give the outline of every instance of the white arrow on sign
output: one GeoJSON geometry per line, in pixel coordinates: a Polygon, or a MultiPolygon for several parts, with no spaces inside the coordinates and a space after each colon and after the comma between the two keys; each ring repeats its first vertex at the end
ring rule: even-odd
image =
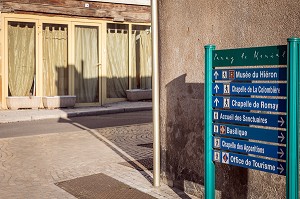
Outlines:
{"type": "Polygon", "coordinates": [[[217,107],[219,102],[218,98],[215,98],[214,102],[217,107]]]}
{"type": "Polygon", "coordinates": [[[216,84],[214,88],[216,91],[217,94],[219,88],[217,84],[216,84]]]}
{"type": "Polygon", "coordinates": [[[216,79],[217,79],[219,75],[217,71],[216,70],[214,74],[215,78],[216,79]]]}
{"type": "Polygon", "coordinates": [[[277,154],[281,155],[280,156],[281,159],[284,155],[284,151],[280,148],[280,153],[278,150],[277,154]]]}
{"type": "Polygon", "coordinates": [[[278,123],[280,123],[280,127],[281,125],[282,127],[285,122],[283,118],[281,116],[279,121],[278,119],[278,123]]]}
{"type": "Polygon", "coordinates": [[[284,167],[280,164],[280,165],[281,166],[276,168],[280,171],[280,175],[284,170],[284,167]]]}
{"type": "Polygon", "coordinates": [[[283,132],[280,133],[281,135],[277,137],[282,140],[279,141],[282,142],[283,142],[283,141],[285,138],[283,134],[281,133],[283,132]]]}

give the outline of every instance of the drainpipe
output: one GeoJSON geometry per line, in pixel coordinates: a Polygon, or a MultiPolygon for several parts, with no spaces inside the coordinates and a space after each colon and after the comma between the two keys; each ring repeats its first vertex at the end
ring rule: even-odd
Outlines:
{"type": "Polygon", "coordinates": [[[152,85],[153,93],[152,91],[153,109],[153,186],[157,187],[160,186],[160,135],[159,112],[159,75],[158,52],[158,4],[157,0],[151,0],[151,6],[152,10],[151,14],[152,22],[151,26],[152,32],[152,60],[153,70],[152,81],[152,85]]]}

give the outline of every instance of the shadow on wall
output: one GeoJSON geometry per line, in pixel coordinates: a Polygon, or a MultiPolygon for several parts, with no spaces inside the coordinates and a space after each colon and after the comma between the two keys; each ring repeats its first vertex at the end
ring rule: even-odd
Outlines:
{"type": "MultiPolygon", "coordinates": [[[[25,108],[42,108],[43,106],[40,101],[41,96],[48,98],[46,100],[56,101],[51,106],[51,108],[73,107],[67,103],[65,103],[67,96],[76,96],[76,103],[99,103],[101,98],[127,98],[126,92],[129,88],[129,81],[131,81],[132,89],[151,89],[151,77],[129,77],[127,70],[123,73],[119,72],[109,77],[101,76],[98,65],[88,65],[85,61],[81,60],[81,64],[78,68],[73,65],[57,65],[49,67],[44,66],[42,81],[37,82],[36,79],[35,74],[27,74],[23,73],[23,76],[13,83],[9,82],[8,87],[8,97],[14,97],[13,101],[17,101],[13,107],[9,106],[8,108],[18,109],[25,108]],[[35,96],[39,98],[33,106],[31,100],[30,96],[35,96]],[[37,95],[36,90],[41,84],[42,90],[37,95]],[[21,104],[18,102],[27,99],[28,103],[23,103],[21,104]],[[30,79],[25,83],[20,81],[25,78],[30,79]],[[102,82],[106,82],[106,86],[103,90],[102,82]],[[103,93],[107,93],[105,97],[102,97],[103,93]],[[72,93],[71,90],[75,90],[72,93]]],[[[1,85],[2,81],[0,75],[0,97],[2,92],[1,85]]],[[[46,108],[50,108],[47,106],[43,105],[46,108]]]]}
{"type": "MultiPolygon", "coordinates": [[[[79,71],[74,65],[68,65],[69,69],[62,67],[56,66],[56,75],[57,77],[55,83],[55,90],[57,89],[58,95],[70,95],[69,84],[69,74],[68,70],[73,72],[74,79],[74,94],[76,97],[76,103],[95,103],[99,102],[99,97],[102,94],[98,92],[101,90],[101,78],[99,78],[99,70],[97,65],[92,67],[86,65],[82,59],[80,69],[79,71]]],[[[110,79],[107,78],[107,87],[112,89],[107,91],[108,97],[113,97],[120,98],[125,97],[125,90],[128,89],[128,78],[120,78],[114,77],[110,79]]]]}
{"type": "MultiPolygon", "coordinates": [[[[126,92],[129,88],[129,80],[132,84],[132,89],[151,89],[151,77],[146,77],[140,78],[134,77],[128,78],[128,71],[124,75],[116,74],[111,77],[101,77],[101,73],[100,75],[99,72],[98,66],[87,66],[83,60],[81,60],[81,66],[79,71],[74,65],[69,65],[70,71],[73,71],[74,75],[74,93],[76,96],[76,103],[90,103],[99,102],[99,98],[101,98],[102,78],[106,81],[106,98],[126,98],[126,92]]],[[[63,67],[56,66],[56,75],[57,77],[55,83],[58,95],[67,95],[71,92],[67,89],[69,88],[68,82],[69,83],[68,69],[63,67]]]]}
{"type": "Polygon", "coordinates": [[[99,102],[99,72],[98,65],[92,66],[87,65],[82,59],[81,61],[81,65],[77,68],[73,65],[69,65],[68,68],[60,67],[56,66],[56,85],[57,93],[60,95],[66,95],[70,94],[69,85],[69,78],[73,79],[68,75],[73,73],[74,77],[74,95],[76,95],[76,102],[79,103],[88,103],[99,102]],[[70,74],[69,71],[73,71],[70,74]]]}
{"type": "MultiPolygon", "coordinates": [[[[166,125],[162,132],[165,139],[162,143],[162,148],[166,150],[162,150],[162,171],[169,182],[172,181],[174,186],[184,190],[188,193],[190,193],[199,197],[203,197],[204,175],[204,94],[204,83],[185,83],[185,79],[186,75],[182,75],[167,84],[166,89],[166,94],[167,98],[166,105],[167,112],[166,119],[166,125]]],[[[221,197],[222,199],[247,198],[247,189],[248,173],[247,169],[239,168],[217,163],[216,166],[216,189],[220,191],[221,197]]]]}

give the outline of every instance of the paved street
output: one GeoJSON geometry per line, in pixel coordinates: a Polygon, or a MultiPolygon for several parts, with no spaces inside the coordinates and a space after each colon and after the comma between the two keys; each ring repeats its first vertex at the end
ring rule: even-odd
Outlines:
{"type": "Polygon", "coordinates": [[[150,123],[152,120],[152,111],[140,111],[138,112],[134,112],[102,115],[94,116],[76,117],[39,120],[28,122],[20,122],[0,124],[0,138],[15,137],[32,135],[36,135],[52,133],[58,133],[79,131],[83,129],[93,129],[109,127],[117,126],[121,126],[135,124],[150,123]]]}
{"type": "Polygon", "coordinates": [[[9,124],[1,124],[0,129],[0,176],[0,198],[10,199],[21,198],[39,198],[76,198],[54,184],[56,183],[90,175],[102,173],[141,191],[158,198],[193,198],[177,190],[173,190],[164,184],[159,188],[152,187],[152,175],[151,170],[147,170],[147,167],[151,169],[149,162],[152,158],[152,134],[151,111],[144,112],[138,112],[64,119],[50,120],[45,120],[30,122],[24,122],[9,124]],[[143,162],[138,160],[148,160],[148,163],[143,162]]]}

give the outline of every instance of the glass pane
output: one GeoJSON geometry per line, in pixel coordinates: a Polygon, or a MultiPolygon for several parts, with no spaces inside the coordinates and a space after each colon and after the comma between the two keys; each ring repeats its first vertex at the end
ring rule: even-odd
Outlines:
{"type": "Polygon", "coordinates": [[[35,23],[19,22],[8,22],[8,78],[9,96],[28,96],[35,95],[36,88],[35,79],[35,73],[36,75],[35,66],[35,23]]]}
{"type": "Polygon", "coordinates": [[[128,90],[129,77],[128,68],[129,49],[128,25],[120,24],[108,24],[107,27],[107,89],[107,98],[126,98],[126,90],[128,90]]]}
{"type": "Polygon", "coordinates": [[[75,26],[75,94],[77,97],[77,102],[82,103],[95,102],[99,102],[99,74],[98,65],[99,61],[98,56],[98,27],[82,26],[75,26]]]}
{"type": "Polygon", "coordinates": [[[43,42],[43,90],[45,96],[68,95],[68,71],[67,64],[68,56],[67,29],[67,25],[43,24],[43,30],[42,34],[43,42]]]}
{"type": "Polygon", "coordinates": [[[131,84],[133,89],[151,89],[152,87],[152,58],[151,37],[150,26],[133,25],[132,27],[131,38],[132,55],[131,60],[132,65],[131,69],[131,84]]]}

